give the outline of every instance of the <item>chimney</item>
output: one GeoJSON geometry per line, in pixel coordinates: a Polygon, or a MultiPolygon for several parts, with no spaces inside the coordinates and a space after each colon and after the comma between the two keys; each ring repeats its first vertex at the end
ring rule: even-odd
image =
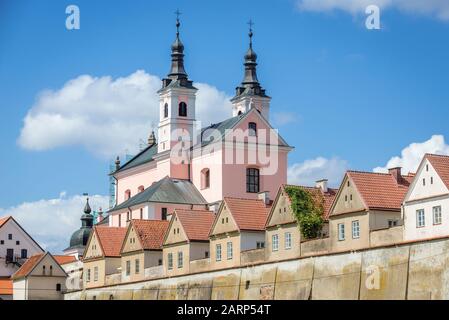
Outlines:
{"type": "Polygon", "coordinates": [[[316,188],[322,189],[320,190],[324,193],[328,192],[328,179],[322,179],[317,181],[316,182],[316,188]]]}
{"type": "Polygon", "coordinates": [[[392,168],[388,169],[389,174],[393,175],[393,176],[397,182],[397,183],[401,183],[402,181],[401,167],[394,167],[396,168],[392,168]]]}
{"type": "Polygon", "coordinates": [[[269,205],[270,203],[269,192],[267,191],[262,191],[264,192],[259,192],[258,194],[258,198],[259,200],[263,200],[265,205],[269,205]]]}

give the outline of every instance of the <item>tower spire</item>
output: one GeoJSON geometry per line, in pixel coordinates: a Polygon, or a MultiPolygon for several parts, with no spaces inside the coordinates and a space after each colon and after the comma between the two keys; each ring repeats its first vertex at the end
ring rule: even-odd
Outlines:
{"type": "Polygon", "coordinates": [[[257,55],[253,49],[253,30],[254,22],[250,19],[248,23],[249,27],[248,38],[249,36],[249,47],[244,57],[244,77],[242,82],[240,86],[236,88],[236,98],[244,94],[251,95],[262,96],[262,97],[266,96],[265,91],[261,86],[258,80],[256,67],[257,65],[257,55]]]}
{"type": "Polygon", "coordinates": [[[171,66],[170,71],[166,79],[163,79],[163,88],[167,87],[171,83],[175,81],[179,81],[179,86],[184,87],[192,87],[192,82],[188,80],[188,76],[185,70],[184,65],[184,46],[180,38],[180,27],[181,25],[179,17],[182,13],[178,10],[175,11],[176,19],[176,38],[171,47],[171,66]]]}

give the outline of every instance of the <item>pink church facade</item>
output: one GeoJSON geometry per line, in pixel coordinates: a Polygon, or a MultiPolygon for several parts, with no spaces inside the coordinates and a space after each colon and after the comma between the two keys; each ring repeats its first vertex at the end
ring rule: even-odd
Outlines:
{"type": "Polygon", "coordinates": [[[256,75],[257,57],[252,48],[252,34],[250,30],[250,45],[245,57],[245,70],[243,82],[236,90],[236,95],[232,100],[232,117],[223,121],[204,128],[198,128],[195,104],[197,91],[184,69],[184,47],[179,38],[179,20],[176,39],[172,46],[172,60],[170,73],[162,82],[162,88],[158,91],[160,99],[160,113],[157,142],[153,132],[148,140],[148,146],[132,159],[121,165],[117,159],[116,170],[111,174],[116,180],[116,204],[109,212],[109,225],[125,227],[129,219],[165,219],[176,209],[207,209],[223,200],[224,197],[257,198],[261,192],[267,192],[270,197],[274,197],[280,185],[287,183],[287,162],[288,154],[292,149],[269,123],[270,98],[261,87],[256,75]]]}

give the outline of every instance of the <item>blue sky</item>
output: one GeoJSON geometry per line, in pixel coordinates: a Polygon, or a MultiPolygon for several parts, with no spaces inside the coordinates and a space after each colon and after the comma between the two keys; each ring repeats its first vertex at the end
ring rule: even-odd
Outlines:
{"type": "MultiPolygon", "coordinates": [[[[318,0],[324,7],[312,8],[303,0],[251,1],[107,1],[50,1],[14,1],[0,0],[0,134],[2,139],[0,163],[2,182],[0,186],[0,207],[4,210],[28,202],[57,198],[63,190],[68,195],[90,194],[106,195],[108,191],[108,157],[86,146],[89,142],[59,141],[56,147],[46,147],[39,151],[18,142],[27,112],[40,103],[39,96],[43,90],[60,90],[69,81],[83,75],[117,78],[130,76],[138,70],[160,78],[168,73],[170,47],[175,35],[175,11],[178,7],[182,12],[181,38],[186,48],[186,68],[191,80],[208,85],[230,97],[243,76],[242,59],[247,47],[247,20],[254,19],[254,47],[259,57],[258,76],[263,86],[272,98],[271,111],[284,138],[296,148],[290,155],[289,164],[294,167],[316,159],[335,160],[340,168],[367,170],[382,166],[413,142],[422,143],[435,135],[448,136],[449,66],[449,18],[438,16],[438,11],[449,7],[444,4],[436,8],[404,8],[400,0],[381,10],[381,30],[366,30],[365,25],[366,14],[349,7],[326,8],[326,0],[318,0]],[[81,29],[69,31],[65,27],[65,7],[70,4],[78,5],[81,12],[81,29]]],[[[209,112],[214,113],[215,105],[209,105],[209,112]]],[[[446,148],[442,141],[436,148],[446,148]]],[[[123,104],[124,113],[129,106],[123,104]]]]}

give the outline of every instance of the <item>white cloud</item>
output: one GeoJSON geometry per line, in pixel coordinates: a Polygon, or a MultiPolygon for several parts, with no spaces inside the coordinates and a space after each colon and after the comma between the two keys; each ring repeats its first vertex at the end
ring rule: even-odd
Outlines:
{"type": "Polygon", "coordinates": [[[391,158],[384,167],[377,167],[372,170],[375,172],[388,172],[388,168],[398,167],[402,167],[402,171],[405,173],[412,172],[416,172],[417,168],[423,157],[427,153],[440,154],[445,155],[449,155],[449,146],[445,142],[444,135],[433,135],[430,139],[424,142],[413,143],[408,146],[401,151],[401,156],[396,156],[391,158]]]}
{"type": "Polygon", "coordinates": [[[299,116],[296,113],[292,112],[277,112],[273,114],[273,124],[276,126],[281,126],[297,122],[299,120],[299,116]]]}
{"type": "MultiPolygon", "coordinates": [[[[89,75],[82,75],[65,83],[63,87],[57,90],[48,90],[40,93],[25,118],[18,142],[20,146],[26,149],[40,151],[65,146],[82,145],[92,153],[105,157],[111,157],[117,154],[121,154],[126,150],[131,153],[137,152],[140,139],[146,140],[152,128],[156,128],[159,120],[159,100],[157,91],[162,83],[158,77],[139,70],[129,76],[113,79],[109,76],[99,77],[93,77],[89,75]]],[[[196,83],[195,86],[199,88],[197,95],[197,115],[203,123],[217,122],[231,115],[231,108],[228,95],[207,84],[196,83]]]]}
{"type": "Polygon", "coordinates": [[[446,0],[297,0],[297,5],[300,10],[307,11],[324,12],[338,10],[346,11],[352,14],[364,13],[367,6],[372,5],[376,5],[383,9],[396,9],[403,12],[430,16],[435,17],[441,20],[449,21],[449,2],[446,0]]]}
{"type": "Polygon", "coordinates": [[[348,166],[347,161],[337,157],[333,157],[329,159],[322,157],[316,157],[318,158],[306,160],[303,162],[294,164],[288,168],[287,177],[288,175],[288,183],[302,185],[313,186],[317,180],[324,179],[328,179],[330,185],[335,187],[339,185],[348,166]]]}
{"type": "MultiPolygon", "coordinates": [[[[67,197],[65,192],[61,192],[59,198],[42,200],[31,202],[27,202],[5,209],[0,209],[0,216],[12,215],[18,222],[44,249],[55,253],[59,253],[69,245],[70,235],[81,226],[80,218],[83,213],[83,209],[85,204],[85,197],[78,195],[67,197]]],[[[105,209],[108,208],[108,196],[95,195],[90,197],[90,203],[93,211],[101,207],[105,209]]]]}

